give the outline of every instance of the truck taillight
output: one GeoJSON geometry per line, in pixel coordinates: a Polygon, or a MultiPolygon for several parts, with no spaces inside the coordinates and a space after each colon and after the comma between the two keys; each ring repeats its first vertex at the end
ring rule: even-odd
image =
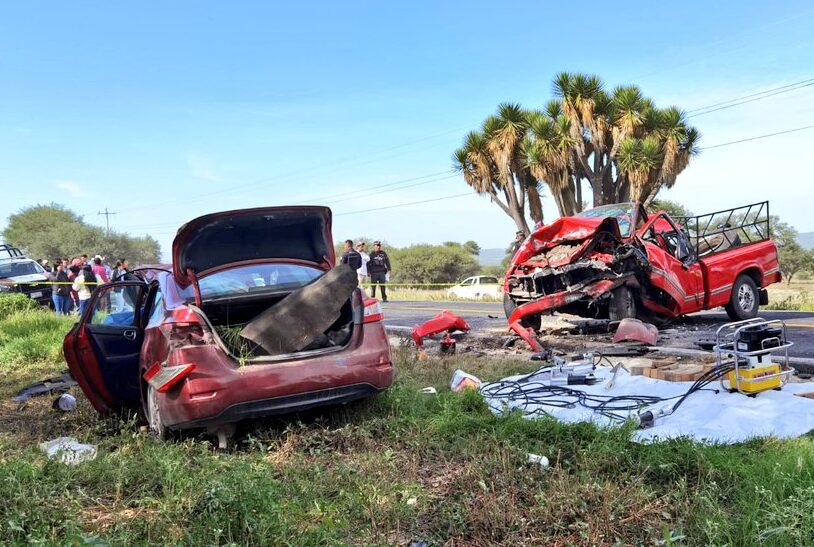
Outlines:
{"type": "Polygon", "coordinates": [[[184,378],[195,368],[195,364],[165,365],[155,362],[143,375],[144,379],[159,392],[166,392],[179,383],[184,378]]]}
{"type": "Polygon", "coordinates": [[[363,323],[370,323],[383,320],[383,311],[379,301],[380,300],[369,298],[364,301],[364,312],[363,323]]]}

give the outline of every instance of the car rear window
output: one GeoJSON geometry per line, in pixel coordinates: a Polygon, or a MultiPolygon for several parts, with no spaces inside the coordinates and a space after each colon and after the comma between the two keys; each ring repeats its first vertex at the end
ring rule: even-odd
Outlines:
{"type": "Polygon", "coordinates": [[[236,296],[243,294],[284,291],[294,290],[307,284],[322,274],[322,270],[308,266],[289,264],[259,264],[238,267],[208,275],[198,281],[202,298],[208,299],[221,297],[236,296]]]}
{"type": "Polygon", "coordinates": [[[45,271],[34,261],[25,261],[23,262],[8,262],[4,263],[0,262],[0,278],[4,278],[28,275],[33,274],[40,274],[45,271]]]}

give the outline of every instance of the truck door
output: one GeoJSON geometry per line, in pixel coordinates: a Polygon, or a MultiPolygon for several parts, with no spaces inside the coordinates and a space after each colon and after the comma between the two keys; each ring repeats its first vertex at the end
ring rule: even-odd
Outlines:
{"type": "Polygon", "coordinates": [[[638,234],[645,247],[652,269],[650,279],[652,284],[667,293],[675,302],[675,311],[677,315],[689,313],[703,309],[704,299],[703,273],[687,236],[682,230],[678,228],[666,214],[662,213],[648,220],[638,234]]]}

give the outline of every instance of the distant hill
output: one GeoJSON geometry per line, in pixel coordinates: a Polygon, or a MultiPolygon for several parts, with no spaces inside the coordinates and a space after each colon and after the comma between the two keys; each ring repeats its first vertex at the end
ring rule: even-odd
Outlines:
{"type": "Polygon", "coordinates": [[[807,249],[811,249],[814,248],[814,232],[808,232],[806,233],[800,233],[797,238],[798,243],[803,247],[807,249]]]}
{"type": "Polygon", "coordinates": [[[478,258],[479,263],[483,266],[499,265],[505,256],[505,249],[501,248],[491,248],[489,249],[481,249],[478,258]]]}

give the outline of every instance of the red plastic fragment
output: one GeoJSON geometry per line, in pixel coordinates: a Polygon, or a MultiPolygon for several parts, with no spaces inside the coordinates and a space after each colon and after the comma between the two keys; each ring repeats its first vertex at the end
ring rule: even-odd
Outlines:
{"type": "Polygon", "coordinates": [[[657,344],[658,337],[658,329],[652,324],[643,322],[637,319],[628,318],[621,320],[612,340],[615,344],[622,341],[638,341],[652,346],[657,344]]]}
{"type": "Polygon", "coordinates": [[[412,337],[418,348],[423,348],[423,338],[446,331],[458,330],[461,331],[469,331],[470,327],[466,321],[461,317],[447,310],[444,310],[436,316],[420,325],[416,325],[412,331],[412,337]]]}

